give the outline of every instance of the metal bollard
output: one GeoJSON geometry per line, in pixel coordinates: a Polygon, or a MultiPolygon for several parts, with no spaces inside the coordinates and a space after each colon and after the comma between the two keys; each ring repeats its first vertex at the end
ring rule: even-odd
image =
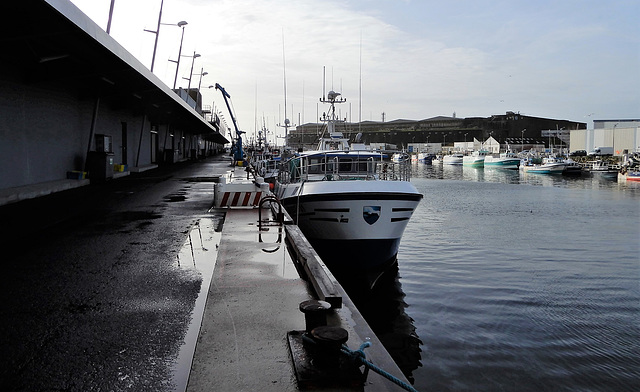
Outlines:
{"type": "Polygon", "coordinates": [[[327,368],[336,368],[340,366],[341,346],[348,341],[348,332],[344,329],[340,327],[326,326],[315,327],[311,332],[311,337],[316,344],[314,358],[314,362],[317,366],[327,368]]]}
{"type": "Polygon", "coordinates": [[[311,332],[314,328],[328,325],[327,324],[327,319],[326,318],[327,314],[331,308],[331,306],[328,302],[319,300],[308,300],[300,303],[299,307],[300,311],[304,313],[305,317],[305,324],[306,332],[311,332]]]}

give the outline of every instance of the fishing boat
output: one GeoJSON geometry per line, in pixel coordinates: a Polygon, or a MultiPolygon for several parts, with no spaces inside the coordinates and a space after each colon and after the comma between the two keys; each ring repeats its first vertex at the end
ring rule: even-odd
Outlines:
{"type": "Polygon", "coordinates": [[[431,163],[432,159],[433,159],[433,155],[428,153],[422,152],[417,154],[417,158],[418,162],[427,164],[431,163]]]}
{"type": "Polygon", "coordinates": [[[274,183],[278,175],[281,158],[279,149],[273,148],[268,142],[266,136],[268,131],[263,121],[262,129],[258,131],[257,144],[254,148],[251,158],[251,164],[257,176],[264,178],[265,182],[272,184],[274,183]]]}
{"type": "Polygon", "coordinates": [[[453,153],[455,154],[444,155],[442,159],[443,166],[444,165],[462,165],[463,163],[463,159],[464,155],[460,153],[453,153]]]}
{"type": "Polygon", "coordinates": [[[507,169],[518,169],[520,162],[520,158],[514,153],[510,151],[500,153],[498,156],[490,155],[486,155],[484,161],[484,167],[507,169]]]}
{"type": "Polygon", "coordinates": [[[526,173],[541,174],[562,174],[567,164],[560,159],[555,157],[544,157],[541,164],[534,164],[527,160],[522,161],[520,166],[520,170],[526,173]]]}
{"type": "Polygon", "coordinates": [[[278,155],[269,155],[264,154],[261,159],[258,158],[253,165],[257,176],[264,178],[265,182],[270,183],[274,183],[278,176],[281,157],[278,155]]]}
{"type": "Polygon", "coordinates": [[[384,161],[382,152],[356,148],[335,128],[339,122],[335,113],[335,105],[344,102],[339,93],[331,91],[320,101],[330,105],[330,110],[321,117],[326,124],[327,137],[322,137],[316,150],[298,153],[283,164],[274,191],[279,200],[324,262],[338,279],[353,284],[363,283],[372,287],[385,270],[397,262],[396,257],[404,230],[418,204],[423,197],[410,182],[410,161],[394,162],[384,161]]]}
{"type": "Polygon", "coordinates": [[[488,151],[484,150],[475,150],[471,154],[463,156],[463,165],[465,166],[480,167],[484,167],[485,158],[488,154],[488,151]]]}
{"type": "Polygon", "coordinates": [[[399,152],[392,154],[392,156],[391,160],[396,163],[405,162],[410,160],[410,158],[409,154],[403,151],[404,152],[399,152]]]}
{"type": "Polygon", "coordinates": [[[575,161],[570,158],[564,158],[566,159],[562,159],[562,161],[565,165],[565,166],[562,173],[563,175],[574,176],[581,176],[583,171],[582,167],[579,163],[575,161]]]}
{"type": "Polygon", "coordinates": [[[607,162],[603,160],[597,160],[593,161],[587,161],[582,170],[586,173],[592,176],[599,176],[607,178],[617,178],[619,172],[619,168],[615,168],[607,162]]]}
{"type": "Polygon", "coordinates": [[[623,157],[623,162],[620,170],[618,174],[618,181],[627,182],[625,181],[634,182],[640,182],[640,153],[634,153],[630,155],[626,154],[623,157]]]}

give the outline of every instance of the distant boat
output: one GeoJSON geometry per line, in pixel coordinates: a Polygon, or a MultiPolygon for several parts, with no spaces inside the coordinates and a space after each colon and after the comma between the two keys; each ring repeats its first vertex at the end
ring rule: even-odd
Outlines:
{"type": "Polygon", "coordinates": [[[485,158],[488,154],[488,151],[484,150],[477,150],[479,151],[474,151],[469,155],[463,156],[463,165],[466,166],[480,167],[484,167],[485,158]]]}
{"type": "Polygon", "coordinates": [[[607,162],[603,160],[588,161],[583,168],[584,172],[593,176],[600,176],[610,178],[617,178],[619,170],[611,165],[607,162]]]}
{"type": "Polygon", "coordinates": [[[404,152],[397,152],[399,153],[394,153],[391,158],[392,162],[397,163],[406,162],[410,160],[410,157],[408,153],[404,152]]]}
{"type": "Polygon", "coordinates": [[[640,182],[640,153],[633,153],[631,156],[624,154],[623,162],[620,170],[618,174],[618,180],[621,181],[640,182]]]}
{"type": "Polygon", "coordinates": [[[560,159],[555,157],[547,157],[543,159],[541,164],[532,164],[530,161],[526,160],[520,165],[520,170],[526,173],[543,174],[562,174],[567,164],[560,159]]]}
{"type": "Polygon", "coordinates": [[[446,165],[462,165],[463,163],[463,159],[464,155],[460,153],[457,153],[453,154],[445,155],[442,160],[442,163],[446,165]]]}
{"type": "Polygon", "coordinates": [[[618,173],[618,180],[621,181],[625,181],[640,182],[640,169],[639,169],[635,171],[627,171],[618,173]]]}
{"type": "Polygon", "coordinates": [[[433,156],[432,154],[426,153],[417,153],[419,154],[415,155],[417,162],[423,163],[427,163],[428,164],[432,162],[433,156]]]}
{"type": "Polygon", "coordinates": [[[439,165],[443,164],[443,156],[441,155],[437,155],[432,158],[431,163],[433,165],[439,165]]]}
{"type": "Polygon", "coordinates": [[[520,159],[514,152],[509,151],[498,154],[500,156],[488,155],[486,156],[484,162],[484,166],[493,168],[510,169],[518,169],[520,163],[520,159]]]}
{"type": "Polygon", "coordinates": [[[583,169],[582,171],[582,166],[570,158],[566,159],[563,159],[562,162],[565,163],[565,167],[563,170],[562,174],[565,175],[579,176],[582,175],[583,169]]]}

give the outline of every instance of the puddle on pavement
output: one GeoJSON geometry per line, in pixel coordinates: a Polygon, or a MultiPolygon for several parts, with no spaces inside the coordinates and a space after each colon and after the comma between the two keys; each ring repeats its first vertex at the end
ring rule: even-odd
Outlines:
{"type": "Polygon", "coordinates": [[[173,382],[176,391],[186,391],[188,379],[203,316],[207,297],[214,269],[217,260],[218,248],[222,232],[216,232],[218,222],[213,218],[202,218],[190,231],[177,257],[178,268],[200,275],[202,279],[202,284],[191,315],[191,321],[178,356],[177,362],[173,371],[173,382]]]}
{"type": "MultiPolygon", "coordinates": [[[[207,298],[217,260],[219,246],[222,234],[221,229],[224,219],[224,214],[215,214],[210,218],[202,218],[190,231],[177,257],[178,267],[183,270],[192,272],[202,277],[202,284],[191,315],[191,320],[173,372],[173,383],[176,387],[175,391],[186,391],[188,380],[203,317],[207,298]]],[[[259,255],[258,261],[273,266],[272,271],[277,275],[286,279],[298,279],[299,275],[292,260],[286,245],[284,228],[276,226],[269,226],[267,230],[259,233],[256,221],[255,226],[255,241],[253,245],[259,255]]]]}
{"type": "Polygon", "coordinates": [[[121,221],[132,221],[147,220],[163,218],[161,217],[163,216],[152,211],[126,211],[121,213],[121,221]]]}
{"type": "Polygon", "coordinates": [[[186,200],[186,196],[182,195],[167,195],[169,196],[165,196],[164,200],[168,202],[175,202],[184,201],[186,200]]]}
{"type": "Polygon", "coordinates": [[[221,176],[214,176],[210,177],[195,177],[185,178],[182,180],[189,182],[218,182],[220,177],[221,176]]]}
{"type": "MultiPolygon", "coordinates": [[[[277,275],[285,279],[299,279],[299,274],[292,260],[284,240],[285,234],[284,227],[270,226],[263,228],[263,231],[256,234],[256,247],[261,250],[259,262],[274,266],[277,275]]],[[[256,225],[256,231],[258,230],[256,225]]]]}

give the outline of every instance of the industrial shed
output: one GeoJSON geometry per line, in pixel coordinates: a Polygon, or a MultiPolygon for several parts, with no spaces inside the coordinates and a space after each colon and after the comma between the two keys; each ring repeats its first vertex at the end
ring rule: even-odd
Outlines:
{"type": "MultiPolygon", "coordinates": [[[[51,188],[64,182],[63,188],[86,183],[82,173],[99,180],[110,179],[110,170],[115,170],[115,176],[218,152],[227,140],[219,131],[217,121],[207,121],[200,110],[192,107],[69,1],[65,0],[26,0],[18,2],[3,2],[0,8],[6,17],[0,27],[0,40],[3,49],[0,53],[0,163],[0,190],[5,202],[20,200],[14,196],[25,188],[51,188]],[[79,182],[69,184],[69,177],[79,182]]],[[[196,91],[189,91],[189,95],[200,94],[196,91]]]]}

